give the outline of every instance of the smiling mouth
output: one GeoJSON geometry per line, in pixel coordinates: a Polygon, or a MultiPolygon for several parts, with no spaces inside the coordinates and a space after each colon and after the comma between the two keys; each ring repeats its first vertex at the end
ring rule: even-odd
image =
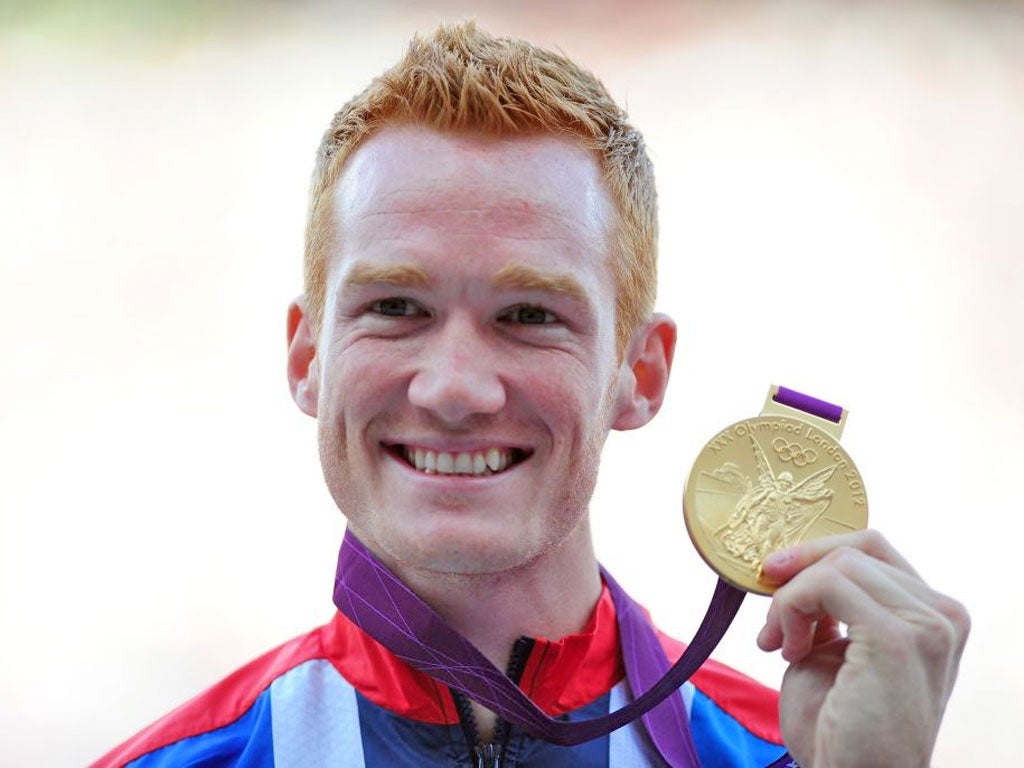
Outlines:
{"type": "Polygon", "coordinates": [[[501,473],[527,459],[531,454],[523,449],[493,447],[483,451],[461,452],[443,452],[399,444],[389,446],[390,452],[411,467],[426,474],[471,476],[476,477],[488,476],[501,473]]]}

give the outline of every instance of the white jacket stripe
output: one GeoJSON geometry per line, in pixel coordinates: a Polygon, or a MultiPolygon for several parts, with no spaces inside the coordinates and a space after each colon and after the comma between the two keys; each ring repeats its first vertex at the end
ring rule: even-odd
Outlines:
{"type": "Polygon", "coordinates": [[[355,690],[336,670],[329,661],[317,659],[305,662],[275,680],[270,687],[274,763],[277,768],[365,768],[360,729],[358,707],[355,690]]]}

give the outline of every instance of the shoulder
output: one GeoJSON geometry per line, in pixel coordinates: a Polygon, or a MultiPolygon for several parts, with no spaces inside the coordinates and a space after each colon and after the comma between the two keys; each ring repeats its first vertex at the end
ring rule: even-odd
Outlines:
{"type": "MultiPolygon", "coordinates": [[[[695,689],[692,719],[705,720],[712,719],[718,727],[732,728],[733,724],[760,740],[777,745],[783,744],[779,723],[779,696],[778,692],[725,665],[709,659],[690,679],[695,689]]],[[[666,654],[673,663],[685,649],[686,645],[659,631],[658,637],[666,654]]]]}
{"type": "MultiPolygon", "coordinates": [[[[305,662],[323,657],[322,627],[287,642],[250,662],[204,692],[182,705],[109,752],[94,763],[92,768],[113,768],[126,765],[141,758],[174,745],[188,752],[188,762],[207,754],[240,754],[249,748],[250,754],[268,751],[256,748],[261,740],[270,743],[270,725],[268,689],[275,680],[305,662]]],[[[167,761],[152,764],[182,764],[186,754],[167,754],[167,761]]],[[[258,765],[259,761],[250,760],[247,764],[258,765]]]]}

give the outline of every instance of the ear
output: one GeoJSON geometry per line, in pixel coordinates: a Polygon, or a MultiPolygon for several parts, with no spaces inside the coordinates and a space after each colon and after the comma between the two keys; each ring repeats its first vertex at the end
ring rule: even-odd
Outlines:
{"type": "Polygon", "coordinates": [[[319,371],[314,336],[307,314],[305,298],[300,296],[289,305],[287,319],[287,341],[288,345],[287,364],[287,373],[290,391],[294,401],[303,412],[313,417],[317,417],[317,407],[319,388],[319,371]]]}
{"type": "Polygon", "coordinates": [[[676,324],[666,315],[656,314],[633,335],[626,349],[620,368],[615,403],[615,417],[611,426],[618,430],[632,430],[647,424],[660,410],[666,391],[675,349],[676,335],[676,324]]]}

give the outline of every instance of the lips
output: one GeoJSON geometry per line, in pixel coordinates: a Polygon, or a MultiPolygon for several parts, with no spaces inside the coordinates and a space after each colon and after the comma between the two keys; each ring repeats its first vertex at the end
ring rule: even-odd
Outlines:
{"type": "Polygon", "coordinates": [[[519,448],[499,447],[495,446],[480,450],[456,452],[442,451],[404,444],[397,444],[389,447],[393,454],[418,471],[428,474],[472,476],[479,477],[498,474],[528,458],[529,453],[519,448]]]}

